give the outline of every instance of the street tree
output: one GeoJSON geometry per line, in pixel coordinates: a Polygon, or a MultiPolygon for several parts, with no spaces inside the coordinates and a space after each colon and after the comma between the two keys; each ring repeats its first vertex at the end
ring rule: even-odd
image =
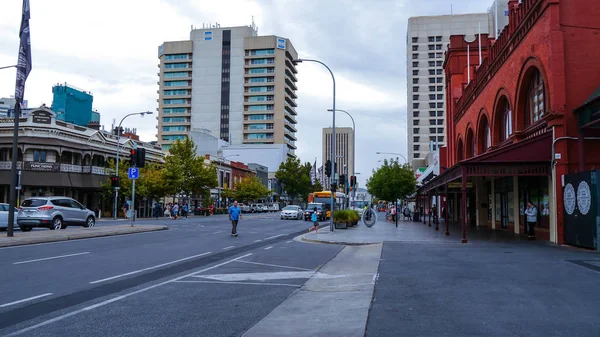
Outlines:
{"type": "Polygon", "coordinates": [[[301,164],[300,160],[296,158],[288,158],[285,162],[281,163],[275,176],[279,181],[288,195],[289,198],[293,200],[297,198],[306,199],[309,193],[313,191],[313,186],[310,179],[310,171],[313,166],[309,163],[301,164]]]}
{"type": "Polygon", "coordinates": [[[244,202],[253,201],[266,196],[269,194],[269,190],[263,184],[259,177],[253,176],[248,176],[243,178],[236,184],[234,192],[235,198],[236,200],[244,202]]]}
{"type": "MultiPolygon", "coordinates": [[[[400,165],[398,159],[389,161],[386,159],[381,167],[373,171],[372,175],[367,181],[366,185],[369,193],[380,199],[393,202],[397,203],[398,199],[404,199],[415,193],[416,189],[416,179],[413,170],[409,164],[400,165]]],[[[399,219],[397,215],[396,220],[399,219]]]]}
{"type": "Polygon", "coordinates": [[[205,164],[204,157],[197,156],[197,147],[192,140],[186,139],[183,141],[178,140],[171,145],[163,167],[165,183],[167,187],[165,192],[172,195],[178,193],[182,193],[189,196],[196,195],[201,195],[205,196],[210,189],[216,187],[218,183],[217,178],[216,167],[212,164],[205,164]]]}
{"type": "Polygon", "coordinates": [[[320,181],[319,182],[318,178],[313,186],[313,192],[318,192],[323,191],[323,188],[320,181]]]}
{"type": "Polygon", "coordinates": [[[149,199],[156,198],[160,198],[166,195],[167,188],[165,174],[165,169],[158,164],[154,163],[146,166],[140,169],[140,173],[138,181],[136,183],[136,194],[148,197],[149,199]]]}

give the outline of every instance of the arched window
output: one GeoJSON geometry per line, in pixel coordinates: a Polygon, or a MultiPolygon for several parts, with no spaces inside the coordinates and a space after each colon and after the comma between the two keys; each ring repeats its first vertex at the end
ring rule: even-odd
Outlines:
{"type": "Polygon", "coordinates": [[[479,152],[484,153],[491,147],[491,134],[490,125],[486,116],[487,115],[483,115],[481,119],[478,131],[479,152]]]}
{"type": "Polygon", "coordinates": [[[466,153],[466,157],[467,159],[475,156],[476,154],[476,143],[474,137],[473,130],[469,129],[467,132],[466,142],[465,143],[466,153]]]}
{"type": "Polygon", "coordinates": [[[489,124],[488,124],[486,128],[486,142],[484,143],[486,146],[486,152],[491,146],[491,132],[489,124]]]}
{"type": "Polygon", "coordinates": [[[513,132],[512,125],[512,112],[508,100],[503,96],[501,103],[500,107],[499,107],[502,118],[500,128],[500,142],[507,140],[513,132]]]}
{"type": "Polygon", "coordinates": [[[464,148],[462,139],[459,139],[457,143],[457,161],[462,161],[464,158],[464,148]]]}
{"type": "Polygon", "coordinates": [[[545,113],[545,95],[544,82],[540,72],[536,69],[532,75],[530,81],[528,88],[526,106],[527,120],[529,125],[533,124],[543,117],[545,113]]]}

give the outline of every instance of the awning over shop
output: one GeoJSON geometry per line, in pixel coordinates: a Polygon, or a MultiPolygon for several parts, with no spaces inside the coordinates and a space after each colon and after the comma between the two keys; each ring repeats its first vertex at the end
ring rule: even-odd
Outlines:
{"type": "Polygon", "coordinates": [[[552,142],[552,132],[545,133],[522,141],[518,143],[495,149],[474,157],[461,161],[452,167],[446,170],[419,189],[419,193],[425,193],[434,190],[460,178],[466,178],[480,176],[492,177],[515,176],[547,176],[551,173],[550,169],[552,142]]]}

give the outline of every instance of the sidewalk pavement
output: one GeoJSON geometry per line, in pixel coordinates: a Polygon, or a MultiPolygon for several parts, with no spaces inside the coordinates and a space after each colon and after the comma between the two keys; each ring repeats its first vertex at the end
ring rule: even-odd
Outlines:
{"type": "Polygon", "coordinates": [[[5,247],[42,243],[73,240],[79,239],[99,237],[121,235],[146,232],[164,230],[169,228],[163,225],[147,225],[130,227],[130,225],[116,225],[112,226],[87,228],[69,228],[62,230],[34,230],[30,232],[23,232],[15,231],[13,237],[8,237],[5,235],[0,236],[0,247],[5,247]]]}
{"type": "Polygon", "coordinates": [[[364,336],[376,280],[378,267],[382,249],[382,244],[357,247],[346,247],[335,257],[326,264],[317,272],[301,287],[264,318],[242,336],[245,337],[278,337],[282,336],[293,337],[315,336],[344,337],[360,337],[364,336]]]}

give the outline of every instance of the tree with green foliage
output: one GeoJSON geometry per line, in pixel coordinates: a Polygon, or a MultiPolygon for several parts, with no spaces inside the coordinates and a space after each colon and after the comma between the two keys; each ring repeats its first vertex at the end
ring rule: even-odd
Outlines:
{"type": "MultiPolygon", "coordinates": [[[[381,167],[373,171],[372,175],[367,181],[366,185],[369,193],[380,199],[388,201],[397,203],[398,199],[404,199],[416,192],[416,178],[411,166],[408,164],[400,165],[398,159],[389,161],[386,159],[381,167]]],[[[396,220],[400,217],[397,215],[396,220]]]]}
{"type": "Polygon", "coordinates": [[[279,181],[291,200],[298,198],[305,200],[313,190],[313,186],[310,179],[310,171],[313,166],[309,163],[301,164],[300,160],[296,158],[287,158],[286,162],[281,163],[275,176],[279,181]]]}
{"type": "Polygon", "coordinates": [[[319,180],[316,180],[315,184],[313,186],[313,192],[318,192],[323,191],[323,188],[319,180]]]}
{"type": "Polygon", "coordinates": [[[167,186],[165,183],[165,171],[163,167],[159,166],[159,164],[153,163],[146,166],[140,169],[139,178],[136,183],[136,194],[137,194],[151,198],[160,198],[166,195],[167,186]]]}
{"type": "Polygon", "coordinates": [[[248,176],[243,178],[236,184],[234,192],[235,199],[241,202],[247,202],[256,200],[260,198],[268,195],[269,191],[263,184],[259,177],[253,176],[248,176]]]}
{"type": "Polygon", "coordinates": [[[186,139],[183,141],[178,140],[171,145],[163,167],[166,188],[165,193],[170,194],[182,193],[189,196],[196,195],[206,195],[206,192],[218,185],[216,169],[214,165],[206,165],[203,157],[197,155],[197,147],[192,140],[186,139]]]}

